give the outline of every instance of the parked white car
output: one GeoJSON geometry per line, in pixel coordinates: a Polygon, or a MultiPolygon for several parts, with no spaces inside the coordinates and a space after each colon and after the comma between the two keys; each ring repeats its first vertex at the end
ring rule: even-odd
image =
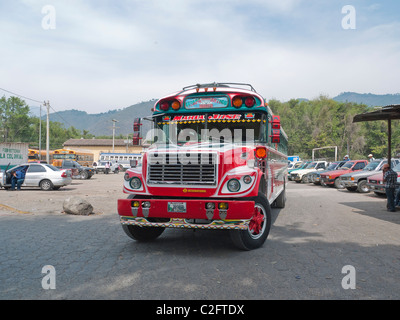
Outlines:
{"type": "Polygon", "coordinates": [[[72,181],[71,174],[71,170],[62,170],[49,164],[37,163],[25,163],[9,169],[5,173],[4,171],[0,173],[0,186],[6,189],[11,189],[11,179],[13,170],[25,169],[26,173],[25,175],[25,179],[21,186],[23,188],[29,188],[38,187],[46,191],[53,190],[57,190],[61,187],[69,185],[72,181]]]}
{"type": "Polygon", "coordinates": [[[325,170],[329,164],[328,162],[324,161],[312,161],[306,168],[298,170],[296,170],[292,173],[291,174],[291,179],[292,181],[296,181],[297,183],[304,182],[308,182],[303,180],[305,179],[307,174],[314,171],[320,171],[325,170]]]}

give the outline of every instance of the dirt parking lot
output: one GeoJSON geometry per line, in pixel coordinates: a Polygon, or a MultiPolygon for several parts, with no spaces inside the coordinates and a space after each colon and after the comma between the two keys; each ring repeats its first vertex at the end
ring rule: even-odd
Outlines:
{"type": "Polygon", "coordinates": [[[24,188],[20,191],[7,191],[0,188],[0,214],[8,214],[17,212],[23,214],[31,214],[35,215],[46,214],[65,214],[63,211],[63,201],[69,197],[80,197],[91,203],[94,209],[94,214],[116,214],[117,210],[117,199],[128,197],[122,192],[123,178],[123,172],[116,174],[95,174],[91,179],[85,180],[73,179],[71,184],[56,191],[43,191],[39,189],[32,189],[24,188]]]}

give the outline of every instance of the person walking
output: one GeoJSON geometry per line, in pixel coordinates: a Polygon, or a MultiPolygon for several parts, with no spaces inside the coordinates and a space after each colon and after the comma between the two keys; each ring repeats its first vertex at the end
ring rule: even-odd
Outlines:
{"type": "Polygon", "coordinates": [[[110,169],[110,163],[107,161],[105,165],[105,174],[108,174],[110,169]]]}
{"type": "Polygon", "coordinates": [[[387,197],[387,210],[391,212],[395,212],[396,211],[395,206],[395,190],[397,179],[398,176],[396,172],[390,168],[389,164],[384,164],[382,168],[383,172],[383,181],[385,184],[385,189],[387,197]]]}

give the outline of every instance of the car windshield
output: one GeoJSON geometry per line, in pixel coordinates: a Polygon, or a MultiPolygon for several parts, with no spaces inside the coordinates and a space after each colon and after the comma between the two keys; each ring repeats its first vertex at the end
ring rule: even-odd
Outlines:
{"type": "Polygon", "coordinates": [[[400,163],[396,165],[393,169],[394,171],[399,172],[400,172],[400,163]]]}
{"type": "Polygon", "coordinates": [[[381,161],[373,161],[371,162],[367,165],[367,166],[362,169],[365,171],[372,171],[376,169],[380,162],[381,161]]]}
{"type": "Polygon", "coordinates": [[[79,163],[74,161],[73,164],[78,168],[82,167],[81,166],[79,163]]]}
{"type": "Polygon", "coordinates": [[[52,165],[48,164],[44,164],[44,166],[49,168],[54,171],[60,171],[60,169],[52,165]]]}
{"type": "Polygon", "coordinates": [[[315,167],[317,164],[317,162],[313,162],[309,164],[308,165],[306,168],[307,169],[311,169],[315,168],[315,167]]]}
{"type": "Polygon", "coordinates": [[[347,162],[340,168],[345,169],[350,169],[354,164],[354,162],[350,161],[347,162]]]}
{"type": "Polygon", "coordinates": [[[338,164],[339,163],[333,163],[329,165],[326,170],[334,170],[338,164]]]}

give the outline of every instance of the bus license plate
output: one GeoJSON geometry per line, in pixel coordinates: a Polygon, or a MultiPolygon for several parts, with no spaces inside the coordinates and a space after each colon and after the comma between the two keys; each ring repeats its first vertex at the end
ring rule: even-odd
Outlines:
{"type": "Polygon", "coordinates": [[[168,202],[168,212],[181,213],[186,213],[186,202],[168,202]]]}

